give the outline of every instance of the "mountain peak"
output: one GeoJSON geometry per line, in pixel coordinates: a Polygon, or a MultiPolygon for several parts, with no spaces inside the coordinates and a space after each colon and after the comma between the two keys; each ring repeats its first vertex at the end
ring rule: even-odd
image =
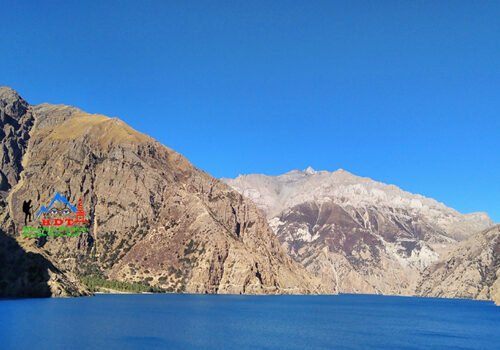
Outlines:
{"type": "Polygon", "coordinates": [[[0,107],[5,109],[5,113],[15,118],[25,113],[28,107],[28,103],[13,89],[9,87],[4,86],[0,88],[0,107]]]}
{"type": "Polygon", "coordinates": [[[305,174],[312,175],[317,174],[317,171],[310,166],[309,166],[303,171],[305,174]]]}
{"type": "Polygon", "coordinates": [[[9,87],[5,86],[0,86],[0,100],[17,100],[22,99],[18,93],[13,89],[9,87]]]}
{"type": "MultiPolygon", "coordinates": [[[[475,214],[464,215],[430,198],[404,191],[396,186],[386,184],[352,174],[342,169],[331,172],[314,170],[310,166],[303,171],[295,170],[283,175],[262,177],[250,175],[226,182],[245,196],[253,200],[264,213],[280,242],[290,255],[314,275],[319,277],[337,292],[352,293],[415,294],[415,288],[423,270],[438,260],[452,245],[476,232],[489,227],[492,223],[487,215],[475,214]]],[[[434,291],[441,292],[438,285],[434,291]]],[[[490,260],[484,260],[490,265],[490,260]]]]}
{"type": "Polygon", "coordinates": [[[330,202],[344,206],[356,207],[362,210],[375,207],[388,212],[395,210],[411,212],[420,217],[424,217],[430,221],[438,223],[439,227],[453,237],[460,238],[473,231],[482,229],[493,224],[488,216],[483,214],[473,215],[475,214],[464,215],[431,198],[405,191],[396,186],[375,181],[367,177],[360,177],[342,169],[331,172],[323,171],[317,171],[309,167],[303,171],[295,170],[279,176],[269,176],[264,179],[250,175],[234,180],[224,180],[234,188],[244,194],[251,194],[253,200],[270,216],[277,215],[284,210],[304,203],[315,202],[330,202]]]}

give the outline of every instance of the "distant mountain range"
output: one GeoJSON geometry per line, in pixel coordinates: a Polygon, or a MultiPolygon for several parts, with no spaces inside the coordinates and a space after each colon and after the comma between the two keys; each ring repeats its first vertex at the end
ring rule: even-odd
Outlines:
{"type": "MultiPolygon", "coordinates": [[[[480,231],[491,227],[493,223],[486,213],[462,214],[432,199],[404,191],[393,185],[388,185],[341,170],[333,172],[317,171],[309,167],[303,171],[292,171],[279,176],[269,176],[256,174],[239,176],[235,179],[223,179],[233,188],[256,203],[265,214],[282,245],[295,260],[333,287],[336,292],[353,293],[375,293],[405,295],[423,294],[421,290],[423,272],[435,264],[461,241],[480,231]]],[[[426,295],[450,295],[427,290],[426,295]]],[[[499,251],[494,251],[494,258],[498,264],[499,251]]],[[[487,293],[480,297],[488,298],[487,293]]]]}
{"type": "Polygon", "coordinates": [[[0,296],[51,296],[88,295],[90,291],[79,282],[86,277],[147,285],[169,292],[250,294],[296,294],[349,292],[441,296],[487,299],[498,297],[499,231],[485,213],[462,214],[434,200],[340,170],[333,173],[308,169],[278,176],[248,175],[221,181],[192,166],[186,158],[149,137],[136,131],[118,119],[89,114],[70,106],[45,104],[31,105],[10,88],[0,88],[0,296]],[[34,208],[39,208],[51,201],[60,201],[64,196],[70,204],[81,198],[90,227],[78,237],[24,237],[21,233],[24,224],[23,201],[31,199],[34,208]]]}

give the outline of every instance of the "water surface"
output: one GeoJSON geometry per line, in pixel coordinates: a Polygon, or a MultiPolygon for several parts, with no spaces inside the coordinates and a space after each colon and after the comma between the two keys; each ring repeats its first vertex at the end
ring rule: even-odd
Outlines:
{"type": "Polygon", "coordinates": [[[0,349],[211,349],[444,349],[500,349],[500,308],[489,302],[460,300],[393,297],[361,295],[319,296],[239,296],[158,294],[154,295],[101,295],[86,298],[0,300],[0,349]]]}

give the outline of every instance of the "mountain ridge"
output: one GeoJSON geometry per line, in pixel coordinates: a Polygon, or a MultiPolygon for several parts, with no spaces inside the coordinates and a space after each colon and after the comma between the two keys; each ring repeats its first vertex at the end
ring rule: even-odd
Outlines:
{"type": "Polygon", "coordinates": [[[420,275],[424,269],[437,261],[452,245],[478,231],[491,227],[493,223],[486,213],[462,214],[433,199],[405,191],[394,185],[383,184],[366,177],[360,177],[343,170],[331,172],[314,170],[310,167],[302,171],[295,170],[276,176],[254,174],[239,176],[234,179],[222,179],[228,184],[248,198],[252,199],[266,215],[275,233],[283,246],[295,260],[299,262],[315,275],[327,280],[338,291],[414,295],[420,275]]]}
{"type": "Polygon", "coordinates": [[[273,293],[315,293],[326,291],[318,280],[311,276],[282,251],[267,222],[253,204],[221,182],[195,167],[184,157],[150,137],[137,131],[118,119],[86,113],[79,109],[62,105],[53,106],[48,104],[30,106],[15,93],[1,89],[0,96],[7,96],[0,102],[3,128],[11,130],[0,138],[7,150],[16,150],[0,164],[0,172],[8,174],[11,179],[6,185],[2,203],[7,210],[0,215],[0,224],[8,235],[23,243],[26,248],[36,245],[46,253],[63,274],[72,273],[85,276],[92,274],[121,281],[148,284],[168,291],[202,293],[266,294],[273,293]],[[76,239],[48,237],[31,241],[18,236],[24,221],[19,205],[27,198],[33,198],[37,207],[50,200],[55,192],[61,192],[72,204],[80,197],[90,222],[89,231],[76,239]]]}
{"type": "Polygon", "coordinates": [[[303,175],[317,175],[315,174],[325,175],[342,174],[364,181],[378,183],[395,189],[411,195],[435,202],[437,204],[451,209],[463,215],[469,215],[478,214],[490,217],[486,211],[477,211],[465,213],[460,212],[460,211],[449,206],[445,203],[435,199],[427,195],[424,195],[401,188],[399,185],[392,183],[385,183],[379,180],[374,179],[368,176],[357,175],[347,170],[340,168],[332,171],[326,170],[316,170],[309,165],[307,168],[302,170],[298,169],[294,169],[284,173],[276,175],[272,175],[261,173],[238,174],[235,178],[222,177],[220,180],[231,183],[239,179],[242,179],[248,176],[255,176],[273,178],[284,176],[303,175]]]}
{"type": "MultiPolygon", "coordinates": [[[[323,170],[317,171],[309,167],[304,170],[292,170],[280,175],[251,174],[243,175],[238,175],[235,179],[225,178],[220,179],[241,192],[247,191],[246,195],[254,200],[259,205],[265,205],[267,210],[271,210],[272,213],[282,210],[284,206],[288,207],[298,202],[287,203],[283,206],[273,209],[268,209],[273,206],[268,203],[263,203],[257,198],[252,197],[249,179],[257,177],[266,179],[268,181],[274,179],[278,179],[278,183],[281,187],[290,181],[297,181],[306,180],[311,177],[334,177],[333,181],[342,185],[356,185],[361,184],[374,186],[374,190],[380,188],[392,191],[392,196],[402,194],[404,198],[413,197],[428,205],[432,205],[443,208],[456,214],[477,218],[484,221],[491,227],[494,223],[486,212],[480,212],[462,213],[433,198],[404,190],[394,184],[386,184],[375,180],[369,177],[359,176],[340,168],[332,172],[323,170]],[[239,183],[244,183],[248,181],[245,188],[238,187],[239,183]],[[310,169],[309,173],[306,171],[310,169]]],[[[361,193],[375,195],[376,199],[379,192],[371,193],[361,193]]],[[[360,197],[358,193],[350,193],[350,196],[355,196],[360,197]]],[[[419,202],[413,202],[414,205],[419,206],[419,202]]]]}
{"type": "MultiPolygon", "coordinates": [[[[469,249],[469,244],[493,223],[486,213],[462,214],[433,199],[339,169],[333,172],[315,170],[311,167],[275,176],[253,174],[218,180],[196,168],[183,156],[116,118],[87,113],[80,109],[66,105],[30,105],[12,89],[0,88],[0,259],[8,266],[20,265],[17,275],[0,268],[0,295],[66,296],[90,294],[78,281],[78,276],[97,276],[125,282],[145,284],[171,292],[247,294],[362,293],[490,298],[499,302],[495,267],[497,263],[497,246],[482,244],[492,254],[469,255],[472,260],[479,256],[488,264],[488,277],[480,293],[465,293],[453,284],[443,284],[441,277],[451,272],[441,270],[458,246],[469,249]],[[61,193],[72,203],[81,198],[90,223],[89,232],[74,240],[67,238],[46,238],[30,239],[19,235],[25,217],[20,210],[22,201],[30,198],[38,208],[51,200],[54,193],[61,193]],[[34,263],[43,278],[35,279],[30,273],[34,263]],[[8,255],[14,248],[16,256],[8,255]]],[[[480,277],[482,272],[466,260],[462,265],[465,276],[480,277]]]]}

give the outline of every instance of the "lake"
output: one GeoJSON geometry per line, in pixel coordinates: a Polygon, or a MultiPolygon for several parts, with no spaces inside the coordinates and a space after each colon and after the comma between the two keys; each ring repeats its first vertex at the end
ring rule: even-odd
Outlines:
{"type": "Polygon", "coordinates": [[[489,302],[443,299],[395,297],[363,295],[315,296],[241,296],[157,294],[153,295],[101,295],[85,298],[0,300],[0,349],[107,349],[345,349],[500,349],[500,308],[489,302]]]}

